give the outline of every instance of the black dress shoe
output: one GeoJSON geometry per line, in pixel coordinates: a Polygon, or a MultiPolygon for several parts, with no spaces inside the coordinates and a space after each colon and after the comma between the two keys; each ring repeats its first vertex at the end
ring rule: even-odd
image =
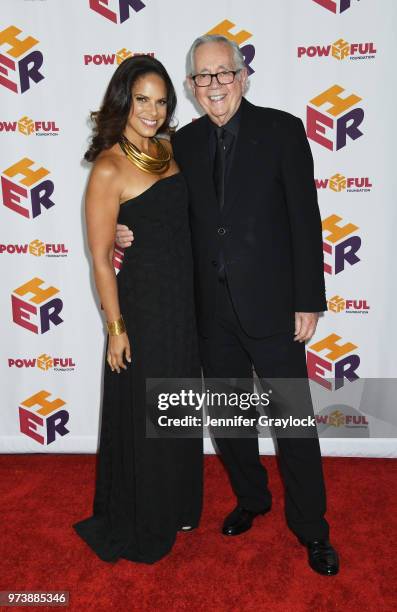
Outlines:
{"type": "Polygon", "coordinates": [[[270,511],[270,507],[258,512],[252,511],[239,506],[237,506],[226,518],[223,524],[222,533],[225,535],[238,535],[247,531],[251,528],[254,518],[259,515],[264,515],[265,513],[270,511]]]}
{"type": "Polygon", "coordinates": [[[307,547],[308,552],[309,564],[313,570],[322,575],[336,575],[339,570],[339,559],[337,551],[335,550],[327,539],[321,539],[305,542],[299,539],[299,541],[307,547]]]}

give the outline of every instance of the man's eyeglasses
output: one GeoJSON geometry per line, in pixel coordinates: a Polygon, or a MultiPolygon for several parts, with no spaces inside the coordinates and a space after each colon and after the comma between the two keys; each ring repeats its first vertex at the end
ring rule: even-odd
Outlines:
{"type": "Polygon", "coordinates": [[[213,74],[207,73],[201,73],[191,76],[196,86],[201,87],[206,87],[212,84],[212,79],[215,77],[217,81],[220,85],[224,85],[231,84],[235,79],[235,75],[242,70],[240,69],[233,71],[224,71],[213,74]]]}

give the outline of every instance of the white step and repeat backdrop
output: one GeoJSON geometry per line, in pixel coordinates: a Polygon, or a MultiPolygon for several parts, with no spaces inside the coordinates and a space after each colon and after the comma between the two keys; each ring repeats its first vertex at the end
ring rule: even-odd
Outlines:
{"type": "MultiPolygon", "coordinates": [[[[250,71],[250,86],[247,96],[255,104],[283,109],[303,118],[315,161],[315,173],[324,230],[325,271],[329,311],[321,318],[315,337],[306,346],[311,383],[328,393],[326,378],[343,376],[348,398],[332,393],[317,416],[323,455],[397,456],[397,414],[393,383],[397,370],[394,350],[397,338],[395,271],[396,215],[396,170],[393,166],[396,137],[395,116],[396,72],[395,68],[397,3],[393,0],[172,0],[2,0],[0,34],[0,143],[1,204],[0,208],[1,326],[0,368],[2,381],[0,452],[95,452],[97,448],[104,356],[104,327],[90,268],[84,227],[83,198],[90,165],[81,162],[89,134],[88,112],[97,109],[107,84],[118,63],[131,54],[150,53],[166,64],[178,92],[177,117],[181,126],[197,117],[197,111],[187,97],[184,86],[186,53],[194,37],[206,33],[222,33],[239,43],[250,71]]],[[[275,452],[271,438],[260,440],[263,453],[275,452]]],[[[211,443],[206,439],[206,452],[214,452],[211,443]]]]}

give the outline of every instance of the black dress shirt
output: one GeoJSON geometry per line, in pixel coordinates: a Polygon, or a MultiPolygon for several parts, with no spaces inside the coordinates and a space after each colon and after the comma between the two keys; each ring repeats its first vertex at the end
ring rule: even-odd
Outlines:
{"type": "MultiPolygon", "coordinates": [[[[225,171],[225,184],[229,176],[234,154],[240,124],[241,110],[241,103],[239,108],[226,124],[222,126],[227,132],[225,140],[225,144],[226,148],[225,153],[225,162],[226,166],[225,171]]],[[[210,120],[210,124],[211,128],[210,133],[210,140],[209,144],[210,148],[210,152],[211,166],[213,167],[215,156],[217,136],[217,128],[219,127],[210,120]]]]}
{"type": "MultiPolygon", "coordinates": [[[[229,178],[233,160],[240,123],[241,113],[241,103],[235,114],[231,117],[227,123],[222,126],[226,132],[224,140],[225,148],[225,186],[229,178]]],[[[217,131],[219,128],[216,124],[210,121],[211,126],[209,143],[211,166],[214,165],[217,142],[217,131]]],[[[224,255],[221,249],[218,256],[218,266],[217,268],[219,281],[220,280],[225,282],[226,276],[224,255]]]]}

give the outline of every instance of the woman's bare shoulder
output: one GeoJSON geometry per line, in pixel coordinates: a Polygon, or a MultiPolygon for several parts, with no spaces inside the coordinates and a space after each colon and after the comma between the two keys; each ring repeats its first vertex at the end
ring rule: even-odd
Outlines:
{"type": "Polygon", "coordinates": [[[101,152],[95,160],[92,169],[92,173],[99,177],[106,178],[113,178],[120,173],[121,156],[114,151],[112,146],[112,149],[105,150],[101,152]]]}

